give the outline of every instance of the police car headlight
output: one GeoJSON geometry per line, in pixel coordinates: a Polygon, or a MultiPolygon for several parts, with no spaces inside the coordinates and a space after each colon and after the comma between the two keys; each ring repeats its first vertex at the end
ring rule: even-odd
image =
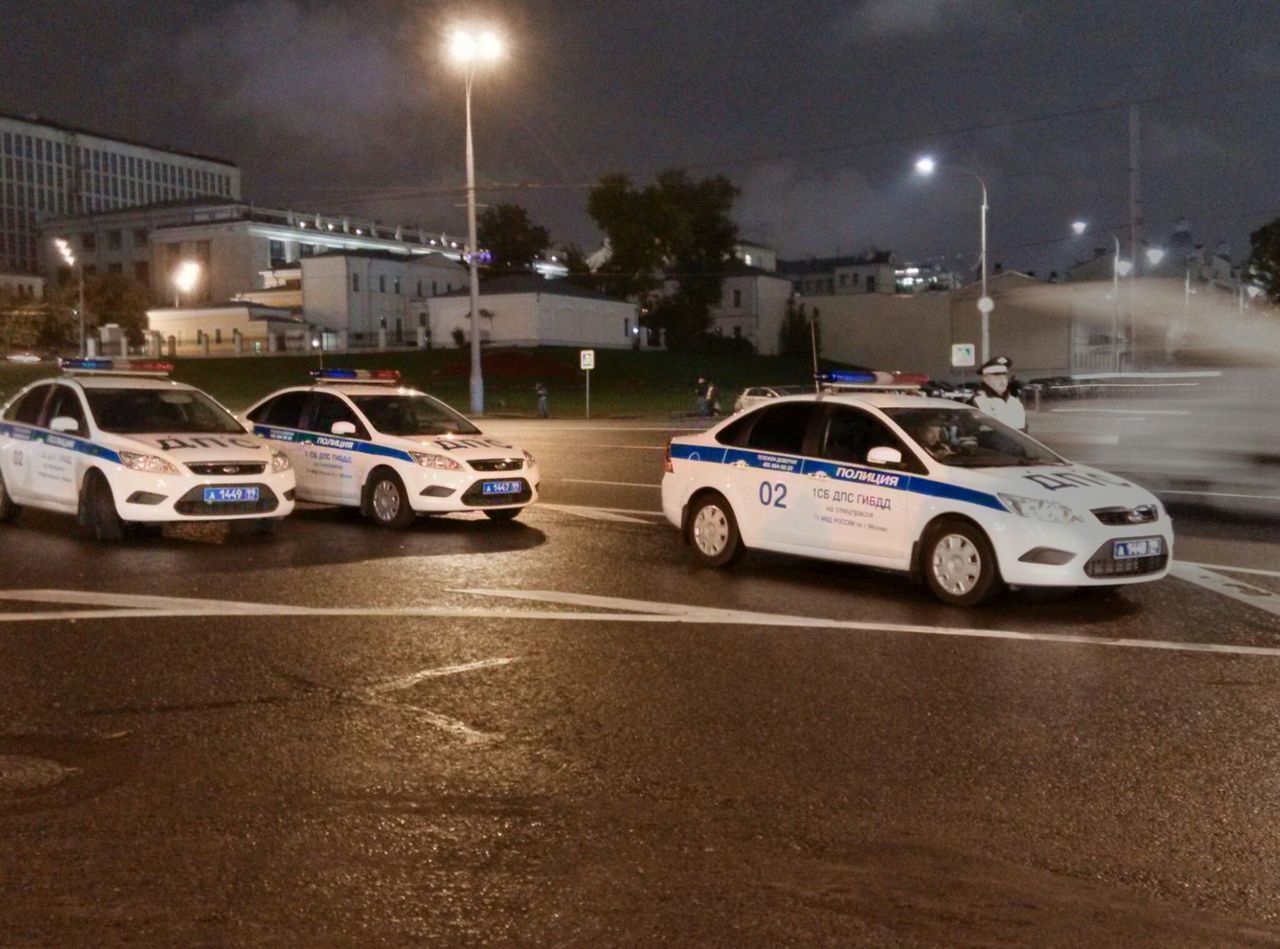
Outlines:
{"type": "Polygon", "coordinates": [[[523,455],[526,461],[527,466],[532,466],[536,464],[534,456],[530,452],[526,450],[522,450],[523,455]]]}
{"type": "Polygon", "coordinates": [[[998,497],[1008,510],[1020,516],[1053,523],[1077,523],[1083,520],[1070,509],[1061,503],[1052,501],[1005,494],[999,494],[998,497]]]}
{"type": "Polygon", "coordinates": [[[461,465],[452,458],[430,453],[410,452],[411,457],[419,465],[428,468],[451,470],[461,470],[461,465]]]}
{"type": "Polygon", "coordinates": [[[271,450],[272,457],[271,464],[271,469],[273,473],[277,473],[291,469],[291,463],[287,455],[273,448],[271,450]]]}
{"type": "Polygon", "coordinates": [[[119,455],[121,462],[125,467],[138,471],[155,474],[176,475],[180,474],[179,470],[171,463],[157,456],[120,450],[119,455]]]}

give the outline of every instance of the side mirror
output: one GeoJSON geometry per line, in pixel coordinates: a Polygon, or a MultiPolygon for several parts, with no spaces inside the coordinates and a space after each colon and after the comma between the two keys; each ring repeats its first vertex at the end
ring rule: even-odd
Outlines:
{"type": "Polygon", "coordinates": [[[355,425],[348,421],[335,421],[331,427],[331,434],[341,436],[354,436],[357,430],[355,425]]]}
{"type": "Polygon", "coordinates": [[[882,446],[873,448],[868,452],[867,461],[870,465],[882,467],[897,467],[902,465],[902,455],[899,449],[891,447],[882,446]]]}
{"type": "Polygon", "coordinates": [[[56,432],[65,433],[77,433],[80,427],[79,422],[74,418],[67,416],[59,416],[52,419],[50,423],[50,429],[56,432]]]}

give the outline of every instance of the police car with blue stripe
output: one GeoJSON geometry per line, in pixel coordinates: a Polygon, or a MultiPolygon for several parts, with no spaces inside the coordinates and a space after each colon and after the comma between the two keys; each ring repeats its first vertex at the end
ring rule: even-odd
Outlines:
{"type": "Polygon", "coordinates": [[[171,364],[99,359],[63,360],[63,375],[28,385],[0,410],[0,521],[11,521],[24,506],[74,514],[101,540],[119,540],[127,525],[203,520],[243,522],[251,530],[264,531],[293,510],[294,475],[287,457],[247,430],[233,415],[202,391],[167,379],[171,364]]]}
{"type": "Polygon", "coordinates": [[[473,423],[440,401],[420,391],[400,385],[400,374],[393,370],[328,369],[311,371],[316,384],[276,391],[251,407],[246,414],[256,431],[293,459],[300,500],[356,507],[380,526],[407,527],[418,515],[481,511],[492,520],[509,521],[536,499],[540,477],[533,455],[501,440],[484,435],[473,423]]]}
{"type": "Polygon", "coordinates": [[[671,440],[662,487],[663,510],[702,563],[729,566],[749,547],[904,571],[922,577],[937,598],[951,605],[976,605],[996,595],[1005,585],[1079,587],[1140,583],[1165,577],[1171,557],[1172,529],[1167,513],[1152,493],[1120,477],[1067,461],[1042,444],[973,408],[919,395],[911,385],[878,383],[876,374],[831,373],[821,392],[782,399],[735,417],[700,434],[671,440]]]}

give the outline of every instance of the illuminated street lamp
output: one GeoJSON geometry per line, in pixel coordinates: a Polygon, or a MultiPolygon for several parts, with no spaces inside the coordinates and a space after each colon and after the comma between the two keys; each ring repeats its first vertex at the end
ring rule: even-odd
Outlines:
{"type": "Polygon", "coordinates": [[[990,359],[990,342],[989,321],[990,315],[994,308],[994,303],[988,294],[987,283],[988,262],[987,247],[988,190],[984,180],[975,172],[966,168],[948,165],[940,165],[930,156],[923,156],[915,162],[915,171],[923,177],[932,176],[938,168],[942,168],[971,176],[980,184],[982,195],[980,226],[981,296],[978,302],[978,308],[981,314],[981,358],[984,363],[990,359]]]}
{"type": "Polygon", "coordinates": [[[79,332],[79,353],[82,358],[86,356],[85,301],[85,294],[83,265],[77,266],[77,259],[68,242],[62,238],[56,238],[54,243],[66,265],[76,270],[78,279],[78,310],[79,332]]]}
{"type": "Polygon", "coordinates": [[[172,281],[175,289],[174,308],[179,308],[181,295],[185,294],[190,295],[194,289],[199,279],[201,271],[200,265],[194,261],[182,261],[173,272],[172,281]]]}
{"type": "Polygon", "coordinates": [[[1088,226],[1087,222],[1078,219],[1071,224],[1071,228],[1074,235],[1079,236],[1084,234],[1088,226]]]}
{"type": "Polygon", "coordinates": [[[1148,261],[1152,266],[1158,265],[1167,254],[1162,248],[1153,247],[1147,249],[1145,253],[1148,261]]]}
{"type": "Polygon", "coordinates": [[[471,93],[476,69],[479,64],[494,62],[503,55],[503,43],[492,30],[474,30],[458,28],[449,37],[449,55],[464,71],[466,125],[466,183],[469,237],[467,258],[469,267],[470,283],[471,339],[470,406],[472,415],[482,415],[484,410],[484,390],[481,362],[481,323],[479,303],[474,157],[471,112],[471,93]]]}

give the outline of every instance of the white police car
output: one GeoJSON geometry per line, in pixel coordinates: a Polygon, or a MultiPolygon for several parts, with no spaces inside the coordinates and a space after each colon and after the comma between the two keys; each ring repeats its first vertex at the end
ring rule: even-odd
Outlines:
{"type": "Polygon", "coordinates": [[[311,371],[316,384],[277,391],[253,406],[245,413],[257,432],[291,457],[297,474],[299,499],[355,507],[384,527],[406,527],[417,515],[481,511],[493,520],[512,520],[538,496],[539,472],[532,454],[484,434],[473,423],[440,401],[420,391],[399,385],[400,374],[393,370],[332,369],[311,371]]]}
{"type": "Polygon", "coordinates": [[[1119,477],[1066,461],[1047,447],[972,408],[901,391],[830,391],[778,400],[693,436],[674,438],[668,448],[661,498],[667,519],[682,530],[696,557],[711,566],[728,566],[748,547],[907,571],[923,577],[937,598],[952,605],[976,605],[997,593],[1003,586],[1103,586],[1156,580],[1168,573],[1173,535],[1167,514],[1153,494],[1119,477]]]}
{"type": "Polygon", "coordinates": [[[63,360],[64,375],[30,384],[0,409],[0,521],[10,521],[23,505],[74,514],[101,540],[119,540],[126,524],[211,520],[244,521],[253,529],[266,529],[293,510],[295,481],[288,458],[245,429],[229,412],[200,390],[167,379],[171,365],[99,359],[63,360]]]}

